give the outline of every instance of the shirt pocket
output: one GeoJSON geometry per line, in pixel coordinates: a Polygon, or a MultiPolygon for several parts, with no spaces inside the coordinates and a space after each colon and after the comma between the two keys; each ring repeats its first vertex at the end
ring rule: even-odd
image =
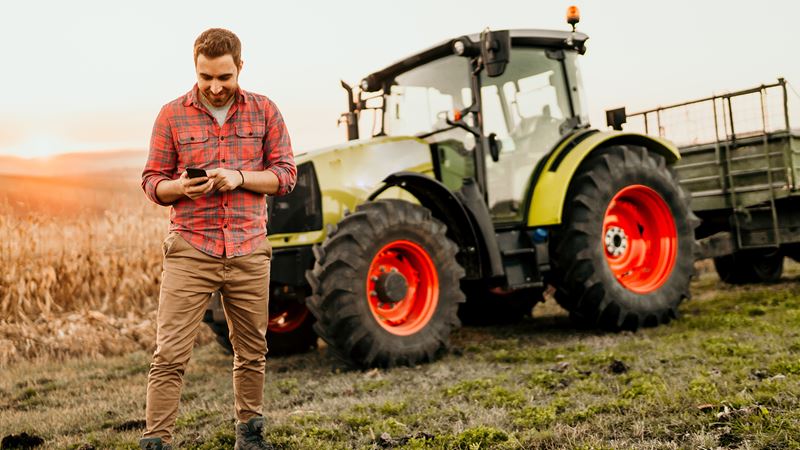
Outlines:
{"type": "Polygon", "coordinates": [[[179,146],[190,146],[196,144],[201,144],[208,141],[209,137],[206,129],[198,129],[196,130],[178,130],[178,142],[179,146]]]}
{"type": "Polygon", "coordinates": [[[263,170],[263,162],[264,160],[263,151],[266,132],[266,128],[264,124],[238,124],[235,128],[236,137],[241,149],[242,169],[259,170],[263,170]]]}
{"type": "Polygon", "coordinates": [[[204,153],[209,139],[209,135],[207,129],[190,129],[186,130],[179,130],[177,134],[179,161],[179,171],[186,167],[194,167],[205,166],[206,159],[204,153]]]}

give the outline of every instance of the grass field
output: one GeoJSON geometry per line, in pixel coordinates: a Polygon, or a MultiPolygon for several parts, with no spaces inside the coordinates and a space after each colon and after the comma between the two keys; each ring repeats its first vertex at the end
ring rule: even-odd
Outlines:
{"type": "MultiPolygon", "coordinates": [[[[501,449],[533,448],[560,449],[657,449],[690,448],[793,449],[800,444],[800,269],[792,263],[783,283],[764,286],[733,287],[719,283],[713,273],[702,276],[693,286],[695,298],[681,307],[683,318],[669,325],[633,333],[612,334],[575,330],[560,309],[550,302],[538,307],[534,318],[515,326],[499,328],[463,328],[454,335],[454,351],[439,362],[418,367],[360,372],[336,372],[322,350],[302,355],[269,359],[264,408],[269,422],[267,435],[279,448],[304,449],[396,448],[501,449]]],[[[73,359],[57,365],[45,361],[15,364],[0,374],[0,435],[27,433],[44,438],[46,448],[134,448],[143,425],[144,393],[150,354],[139,351],[122,356],[99,359],[73,359]]],[[[178,448],[212,449],[233,447],[231,358],[214,344],[199,346],[188,369],[177,428],[178,448]]]]}
{"type": "MultiPolygon", "coordinates": [[[[442,360],[425,366],[361,372],[338,372],[322,350],[306,354],[268,360],[265,406],[269,439],[283,449],[420,448],[475,449],[620,449],[703,448],[800,449],[800,265],[787,262],[787,272],[780,284],[734,287],[720,283],[707,264],[693,286],[694,299],[681,305],[682,319],[665,326],[633,333],[610,334],[575,329],[552,301],[536,307],[534,318],[511,327],[462,328],[453,337],[453,351],[442,360]]],[[[146,202],[137,181],[110,177],[63,179],[3,177],[0,186],[0,438],[26,433],[43,441],[43,448],[135,448],[143,426],[146,376],[154,338],[153,320],[161,267],[160,243],[167,231],[167,210],[146,202]]],[[[181,449],[221,449],[233,447],[231,357],[215,344],[205,327],[187,372],[175,439],[181,449]]]]}

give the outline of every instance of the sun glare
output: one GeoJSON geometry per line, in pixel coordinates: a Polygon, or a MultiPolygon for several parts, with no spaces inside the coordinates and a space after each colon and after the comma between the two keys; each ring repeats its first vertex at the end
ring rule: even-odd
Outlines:
{"type": "Polygon", "coordinates": [[[63,153],[66,149],[65,143],[57,137],[46,135],[38,135],[30,136],[25,140],[15,145],[5,153],[28,159],[47,157],[51,157],[59,153],[63,153]]]}

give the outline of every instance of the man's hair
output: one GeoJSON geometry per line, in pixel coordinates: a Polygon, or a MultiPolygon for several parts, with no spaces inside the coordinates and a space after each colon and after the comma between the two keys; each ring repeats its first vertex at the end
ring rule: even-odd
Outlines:
{"type": "Polygon", "coordinates": [[[226,29],[218,28],[212,28],[205,31],[199,35],[194,44],[194,60],[196,65],[199,54],[202,54],[208,58],[211,59],[230,54],[237,69],[240,65],[241,59],[241,43],[238,37],[232,32],[226,29]]]}

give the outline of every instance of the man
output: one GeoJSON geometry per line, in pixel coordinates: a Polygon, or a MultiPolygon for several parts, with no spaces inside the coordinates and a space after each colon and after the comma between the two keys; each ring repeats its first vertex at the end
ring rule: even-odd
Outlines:
{"type": "Polygon", "coordinates": [[[273,251],[266,235],[266,195],[287,195],[296,183],[296,169],[288,133],[278,108],[267,97],[242,90],[237,83],[242,66],[240,41],[234,33],[223,29],[208,29],[193,44],[197,83],[192,90],[162,108],[153,129],[148,160],[142,175],[142,187],[148,198],[159,205],[170,206],[170,232],[163,244],[164,259],[157,319],[157,344],[148,378],[146,405],[146,430],[139,444],[144,449],[170,449],[184,372],[211,293],[221,289],[234,354],[233,379],[236,419],[236,450],[272,448],[263,441],[262,401],[265,365],[270,260],[273,251]],[[205,169],[206,176],[190,178],[185,168],[205,169]]]}

